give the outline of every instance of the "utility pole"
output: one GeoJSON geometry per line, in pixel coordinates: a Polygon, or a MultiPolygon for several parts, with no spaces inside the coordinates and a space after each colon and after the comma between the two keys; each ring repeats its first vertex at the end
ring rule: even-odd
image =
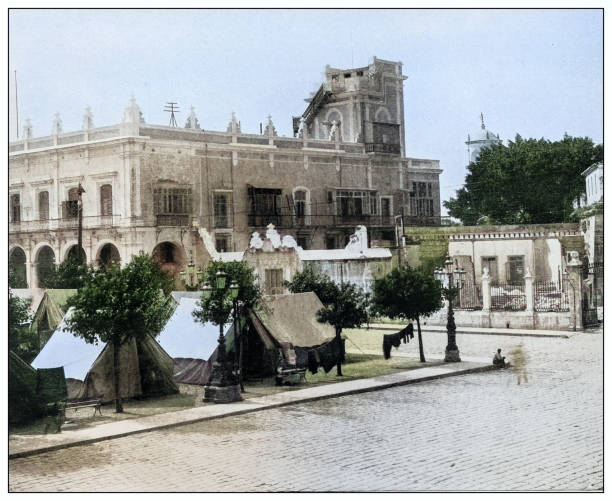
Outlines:
{"type": "Polygon", "coordinates": [[[79,182],[77,193],[78,197],[77,199],[78,221],[78,243],[77,245],[78,261],[82,263],[84,260],[84,253],[82,245],[82,218],[83,220],[82,211],[82,195],[85,191],[82,187],[81,183],[79,182]]]}
{"type": "Polygon", "coordinates": [[[403,244],[404,240],[404,233],[403,216],[398,214],[395,218],[395,227],[396,243],[396,247],[398,250],[398,263],[400,267],[404,264],[404,254],[403,250],[404,248],[403,244]]]}
{"type": "Polygon", "coordinates": [[[16,70],[14,70],[14,74],[15,92],[15,100],[16,120],[16,134],[17,140],[19,137],[19,130],[18,109],[18,100],[17,87],[17,83],[16,70]]]}
{"type": "Polygon", "coordinates": [[[169,126],[174,127],[178,127],[175,116],[175,112],[179,112],[180,111],[177,105],[179,103],[173,102],[167,102],[163,110],[170,113],[170,119],[169,126]]]}

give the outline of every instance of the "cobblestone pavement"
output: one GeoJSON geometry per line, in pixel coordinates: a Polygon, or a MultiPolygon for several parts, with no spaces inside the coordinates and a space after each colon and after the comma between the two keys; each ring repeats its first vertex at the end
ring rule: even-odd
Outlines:
{"type": "MultiPolygon", "coordinates": [[[[341,491],[512,490],[600,490],[603,486],[603,415],[602,332],[577,335],[570,339],[515,338],[459,335],[457,340],[463,356],[492,356],[498,346],[505,352],[522,341],[528,357],[529,381],[518,386],[515,374],[508,370],[474,374],[258,412],[112,440],[9,461],[9,487],[11,491],[341,491]]],[[[445,345],[444,334],[426,333],[425,348],[445,345]]],[[[402,345],[402,350],[417,352],[417,344],[402,345]]]]}

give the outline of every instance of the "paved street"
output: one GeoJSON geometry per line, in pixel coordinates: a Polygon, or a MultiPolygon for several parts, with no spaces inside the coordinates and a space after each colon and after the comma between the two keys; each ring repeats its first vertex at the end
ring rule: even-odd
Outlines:
{"type": "MultiPolygon", "coordinates": [[[[11,491],[250,491],[519,490],[597,490],[603,487],[603,422],[602,333],[579,334],[571,339],[518,338],[477,335],[459,335],[457,341],[464,356],[492,356],[498,346],[505,352],[522,341],[528,358],[529,382],[517,386],[515,374],[508,370],[468,375],[253,413],[102,442],[9,461],[9,486],[11,491]]],[[[445,347],[445,335],[429,332],[424,338],[426,353],[434,353],[433,347],[445,347]]],[[[416,354],[419,346],[414,342],[401,348],[416,354]]]]}

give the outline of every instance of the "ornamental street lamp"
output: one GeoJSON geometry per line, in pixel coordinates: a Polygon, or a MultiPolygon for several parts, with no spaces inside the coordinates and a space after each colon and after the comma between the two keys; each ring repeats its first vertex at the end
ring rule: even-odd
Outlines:
{"type": "Polygon", "coordinates": [[[447,328],[447,345],[445,351],[445,362],[461,362],[459,351],[456,342],[456,328],[452,303],[455,297],[459,292],[463,285],[463,277],[466,271],[458,267],[455,263],[455,269],[453,269],[453,262],[449,256],[447,256],[443,267],[434,271],[434,276],[442,283],[444,296],[448,301],[447,328]]]}
{"type": "Polygon", "coordinates": [[[185,284],[188,287],[192,289],[196,288],[199,282],[202,278],[203,274],[200,268],[196,267],[192,260],[184,270],[179,273],[181,279],[185,284]]]}
{"type": "MultiPolygon", "coordinates": [[[[223,331],[224,324],[223,320],[219,320],[219,333],[217,353],[217,357],[213,364],[212,373],[210,380],[205,386],[204,397],[204,401],[213,401],[216,403],[228,403],[241,400],[240,391],[236,378],[228,362],[223,331]]],[[[217,293],[220,309],[222,309],[228,293],[228,288],[226,288],[227,278],[227,274],[221,270],[216,273],[214,287],[206,283],[202,288],[203,294],[205,299],[209,299],[213,297],[213,293],[217,293]]],[[[234,292],[230,286],[229,291],[232,295],[232,301],[234,292]]]]}
{"type": "Polygon", "coordinates": [[[239,307],[238,298],[240,290],[239,284],[235,281],[232,281],[229,289],[233,304],[233,321],[234,343],[234,348],[236,373],[241,391],[244,391],[242,380],[242,337],[239,331],[238,318],[239,320],[239,307]]]}

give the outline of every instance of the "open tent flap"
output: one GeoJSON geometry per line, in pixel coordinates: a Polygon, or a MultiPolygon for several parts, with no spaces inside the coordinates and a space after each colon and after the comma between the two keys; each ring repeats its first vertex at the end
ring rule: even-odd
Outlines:
{"type": "Polygon", "coordinates": [[[178,392],[178,388],[173,378],[173,360],[165,350],[150,336],[146,336],[145,338],[137,342],[139,366],[141,383],[143,394],[148,396],[157,395],[166,395],[178,392]]]}
{"type": "MultiPolygon", "coordinates": [[[[317,347],[331,341],[335,335],[334,329],[329,325],[318,322],[316,313],[324,306],[313,292],[296,294],[278,295],[268,298],[265,304],[256,310],[249,310],[246,320],[247,328],[242,331],[246,333],[243,342],[243,367],[247,375],[256,376],[274,375],[279,359],[279,348],[286,345],[290,345],[305,348],[317,347]]],[[[230,329],[226,338],[226,345],[229,352],[233,351],[233,329],[230,329]]]]}

